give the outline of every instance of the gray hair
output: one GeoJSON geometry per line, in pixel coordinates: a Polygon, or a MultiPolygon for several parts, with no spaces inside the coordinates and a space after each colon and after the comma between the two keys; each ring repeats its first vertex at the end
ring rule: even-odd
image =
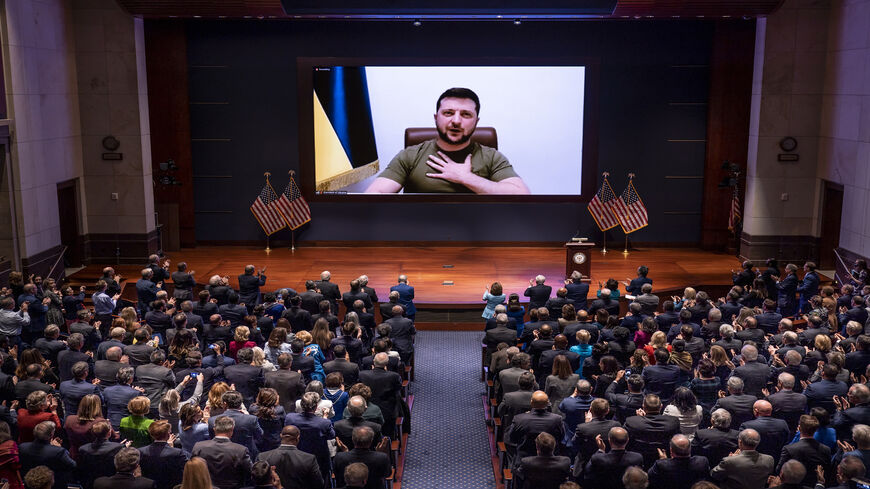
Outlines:
{"type": "Polygon", "coordinates": [[[506,313],[507,309],[505,305],[504,304],[500,304],[496,306],[495,306],[494,310],[495,314],[506,313]]]}
{"type": "Polygon", "coordinates": [[[735,331],[732,325],[728,324],[724,324],[720,326],[719,331],[720,336],[724,338],[729,339],[733,338],[735,331]]]}
{"type": "Polygon", "coordinates": [[[141,454],[138,449],[131,447],[125,447],[118,451],[114,458],[114,464],[117,472],[132,472],[139,466],[141,454]]]}
{"type": "Polygon", "coordinates": [[[856,444],[858,449],[866,450],[866,449],[870,448],[870,426],[863,424],[856,424],[852,429],[852,437],[856,444]]]}
{"type": "Polygon", "coordinates": [[[213,429],[216,434],[226,434],[230,433],[234,430],[235,426],[235,422],[233,418],[228,416],[220,416],[216,418],[213,429]]]}
{"type": "Polygon", "coordinates": [[[743,380],[738,377],[732,376],[727,380],[727,386],[730,391],[736,394],[742,393],[744,388],[744,384],[743,380]]]}
{"type": "Polygon", "coordinates": [[[739,433],[738,437],[738,441],[749,449],[753,449],[759,445],[760,441],[760,434],[756,430],[752,429],[744,429],[739,433]]]}
{"type": "Polygon", "coordinates": [[[743,358],[747,362],[753,362],[757,360],[758,356],[758,351],[756,347],[751,345],[744,345],[741,350],[741,354],[743,358]]]}
{"type": "Polygon", "coordinates": [[[791,374],[784,372],[778,375],[778,381],[784,389],[790,390],[794,388],[795,382],[795,377],[791,374]]]}
{"type": "Polygon", "coordinates": [[[719,408],[714,411],[711,415],[711,423],[714,428],[723,429],[729,429],[731,422],[731,416],[730,412],[723,408],[719,408]]]}
{"type": "Polygon", "coordinates": [[[791,459],[783,464],[780,473],[780,477],[783,484],[798,484],[803,480],[806,475],[806,468],[801,462],[795,459],[791,459]]]}
{"type": "Polygon", "coordinates": [[[622,477],[622,482],[625,489],[645,489],[649,486],[648,474],[641,468],[637,466],[631,466],[626,469],[622,477]]]}
{"type": "Polygon", "coordinates": [[[708,313],[708,321],[719,321],[722,319],[722,315],[721,310],[720,310],[716,308],[712,308],[708,313]]]}
{"type": "Polygon", "coordinates": [[[545,276],[540,274],[535,277],[535,282],[538,284],[543,284],[545,281],[545,276]]]}

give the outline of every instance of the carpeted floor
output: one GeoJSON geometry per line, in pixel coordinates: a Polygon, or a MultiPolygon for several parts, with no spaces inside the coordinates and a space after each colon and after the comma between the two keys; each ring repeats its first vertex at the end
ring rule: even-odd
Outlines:
{"type": "Polygon", "coordinates": [[[409,438],[404,465],[403,489],[484,489],[495,488],[481,398],[486,386],[479,381],[481,332],[448,332],[420,331],[416,337],[416,379],[412,384],[412,391],[415,395],[412,414],[412,433],[409,438]]]}

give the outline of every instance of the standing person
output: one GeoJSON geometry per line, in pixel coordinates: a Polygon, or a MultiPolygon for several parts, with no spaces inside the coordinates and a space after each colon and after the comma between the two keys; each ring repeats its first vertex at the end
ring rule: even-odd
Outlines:
{"type": "Polygon", "coordinates": [[[323,271],[320,277],[320,281],[316,282],[317,287],[325,300],[329,301],[330,305],[330,309],[333,315],[338,315],[338,302],[341,298],[341,293],[337,284],[331,283],[331,273],[328,271],[323,271]]]}
{"type": "Polygon", "coordinates": [[[15,300],[11,297],[7,296],[0,299],[0,334],[7,336],[11,345],[17,345],[20,341],[22,330],[29,327],[31,320],[28,310],[28,304],[22,304],[19,310],[15,312],[15,300]]]}
{"type": "Polygon", "coordinates": [[[171,278],[174,284],[173,296],[178,303],[193,299],[193,289],[196,284],[194,276],[196,272],[192,270],[188,272],[188,267],[186,262],[180,262],[177,266],[177,271],[171,274],[171,278]]]}
{"type": "Polygon", "coordinates": [[[129,440],[134,448],[138,448],[147,445],[151,442],[150,434],[148,429],[154,420],[144,417],[149,414],[151,405],[148,397],[143,396],[139,396],[129,401],[127,409],[130,415],[121,419],[120,424],[120,435],[122,439],[129,440]]]}
{"type": "Polygon", "coordinates": [[[55,280],[49,277],[44,280],[43,285],[43,292],[44,296],[50,299],[47,309],[46,316],[46,324],[53,324],[59,326],[65,324],[63,312],[63,301],[57,288],[55,280]]]}
{"type": "Polygon", "coordinates": [[[74,460],[79,461],[79,447],[96,440],[91,428],[97,423],[107,421],[102,417],[101,399],[96,395],[91,394],[83,397],[79,404],[77,413],[73,415],[68,414],[64,421],[64,429],[66,433],[69,444],[70,455],[74,460]]]}
{"type": "Polygon", "coordinates": [[[583,282],[583,276],[580,272],[575,270],[571,275],[570,278],[565,280],[565,288],[568,290],[567,299],[574,301],[575,310],[587,310],[587,299],[589,288],[589,284],[583,282]]]}
{"type": "Polygon", "coordinates": [[[753,429],[744,429],[738,435],[738,450],[733,454],[723,459],[711,472],[711,478],[719,483],[722,489],[761,489],[765,487],[768,477],[773,474],[775,466],[772,456],[759,453],[756,449],[761,440],[758,432],[753,429]]]}
{"type": "Polygon", "coordinates": [[[404,308],[405,317],[414,322],[416,314],[416,309],[413,301],[414,297],[414,287],[409,285],[407,275],[401,273],[397,280],[398,283],[390,288],[391,292],[395,291],[399,293],[398,303],[404,308]]]}
{"type": "Polygon", "coordinates": [[[546,276],[538,275],[533,279],[529,279],[529,287],[524,292],[524,296],[529,297],[529,309],[535,309],[544,307],[552,292],[552,287],[545,285],[546,276]]]}
{"type": "Polygon", "coordinates": [[[92,295],[92,299],[94,307],[95,320],[100,323],[100,329],[101,337],[106,338],[112,325],[113,319],[112,315],[117,305],[117,301],[120,297],[120,292],[110,296],[108,292],[108,286],[107,282],[103,280],[99,280],[96,284],[97,291],[92,295]]]}
{"type": "Polygon", "coordinates": [[[248,311],[248,315],[252,313],[253,309],[260,301],[260,287],[264,286],[267,278],[265,274],[266,269],[265,265],[261,270],[257,271],[254,265],[249,264],[245,266],[244,273],[238,276],[239,286],[239,301],[244,304],[248,311]],[[257,272],[256,276],[253,274],[257,272]]]}
{"type": "Polygon", "coordinates": [[[22,293],[17,299],[17,303],[23,308],[25,313],[29,314],[30,321],[27,323],[27,327],[21,333],[22,339],[27,343],[32,344],[34,340],[42,335],[46,325],[45,320],[45,315],[47,311],[47,306],[50,302],[50,298],[37,299],[36,294],[36,287],[32,284],[24,284],[22,293]]]}
{"type": "Polygon", "coordinates": [[[287,425],[280,431],[280,446],[274,449],[260,454],[257,460],[267,462],[274,467],[280,479],[282,486],[288,489],[299,488],[324,488],[324,482],[315,455],[297,449],[300,439],[300,431],[296,426],[287,425]]]}
{"type": "Polygon", "coordinates": [[[766,260],[766,268],[760,275],[761,280],[762,280],[767,291],[768,298],[775,300],[777,299],[779,293],[776,285],[777,279],[780,275],[779,265],[777,259],[771,258],[766,260]]]}
{"type": "Polygon", "coordinates": [[[646,266],[642,265],[637,268],[637,277],[633,279],[628,279],[623,283],[625,286],[626,294],[631,294],[636,296],[642,293],[641,289],[644,284],[648,284],[652,285],[653,280],[647,277],[649,269],[646,266]]]}
{"type": "Polygon", "coordinates": [[[506,313],[510,319],[515,319],[516,325],[517,337],[521,337],[524,327],[525,307],[520,304],[519,295],[516,293],[511,293],[508,299],[507,309],[506,313]]]}
{"type": "Polygon", "coordinates": [[[807,261],[803,267],[805,274],[796,290],[800,295],[800,299],[798,312],[802,314],[810,311],[810,299],[819,293],[819,287],[820,279],[816,271],[816,264],[811,261],[807,261]]]}
{"type": "Polygon", "coordinates": [[[192,453],[193,457],[200,457],[205,460],[214,485],[220,489],[238,489],[246,483],[250,476],[252,465],[250,454],[244,446],[231,441],[235,426],[233,418],[226,416],[218,416],[214,423],[215,438],[199,442],[193,448],[192,453]]]}
{"type": "Polygon", "coordinates": [[[187,455],[180,449],[172,447],[174,437],[171,433],[171,428],[168,422],[164,420],[157,420],[149,428],[149,433],[154,442],[139,449],[141,456],[140,463],[141,471],[143,476],[154,480],[157,489],[171,489],[182,481],[183,470],[187,460],[187,455]]]}
{"type": "Polygon", "coordinates": [[[141,453],[137,449],[128,447],[120,450],[115,456],[114,463],[116,471],[115,475],[108,477],[100,477],[94,481],[94,489],[116,489],[122,487],[128,489],[151,489],[155,487],[155,481],[148,478],[136,475],[139,471],[140,467],[141,453]]]}
{"type": "Polygon", "coordinates": [[[492,318],[494,314],[495,308],[498,305],[504,303],[505,299],[502,286],[499,282],[493,282],[491,286],[487,287],[483,295],[482,300],[486,301],[486,305],[482,315],[483,318],[488,319],[492,318]]]}
{"type": "Polygon", "coordinates": [[[21,467],[18,446],[12,438],[9,425],[4,421],[0,421],[0,477],[8,481],[8,489],[25,489],[19,472],[21,467]]]}
{"type": "Polygon", "coordinates": [[[150,310],[151,303],[157,299],[156,293],[160,290],[160,286],[154,281],[154,273],[150,268],[146,268],[141,271],[141,279],[136,282],[137,300],[137,305],[140,316],[144,318],[145,314],[150,310]]]}
{"type": "Polygon", "coordinates": [[[255,404],[251,405],[249,410],[252,415],[256,416],[257,421],[263,432],[263,435],[257,443],[258,452],[263,452],[275,449],[280,445],[280,435],[284,420],[285,414],[284,408],[279,403],[279,396],[276,390],[271,388],[261,388],[257,396],[255,404]]]}
{"type": "Polygon", "coordinates": [[[790,263],[785,266],[786,276],[776,281],[776,287],[778,294],[777,304],[779,313],[784,317],[790,317],[795,315],[796,311],[796,294],[799,282],[797,275],[797,266],[790,263]]]}

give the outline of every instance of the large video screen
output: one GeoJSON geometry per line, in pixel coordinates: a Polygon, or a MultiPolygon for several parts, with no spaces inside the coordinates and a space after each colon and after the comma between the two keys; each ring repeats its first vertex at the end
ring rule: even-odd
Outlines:
{"type": "Polygon", "coordinates": [[[587,72],[586,66],[428,66],[328,65],[311,65],[312,93],[314,183],[317,194],[398,194],[427,195],[446,194],[580,196],[582,192],[584,141],[584,101],[587,72]]]}

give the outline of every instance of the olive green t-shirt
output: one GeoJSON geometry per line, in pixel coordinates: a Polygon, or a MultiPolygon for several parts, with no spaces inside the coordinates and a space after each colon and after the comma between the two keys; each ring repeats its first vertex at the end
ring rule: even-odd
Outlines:
{"type": "MultiPolygon", "coordinates": [[[[436,178],[428,177],[425,173],[439,173],[427,164],[429,155],[437,155],[439,149],[436,143],[437,140],[433,139],[404,149],[395,156],[383,172],[378,176],[392,180],[402,185],[404,193],[471,193],[472,191],[463,185],[436,178]]],[[[505,156],[500,153],[494,148],[483,146],[476,142],[471,142],[471,160],[472,172],[480,177],[497,182],[512,177],[518,176],[505,156]]]]}

